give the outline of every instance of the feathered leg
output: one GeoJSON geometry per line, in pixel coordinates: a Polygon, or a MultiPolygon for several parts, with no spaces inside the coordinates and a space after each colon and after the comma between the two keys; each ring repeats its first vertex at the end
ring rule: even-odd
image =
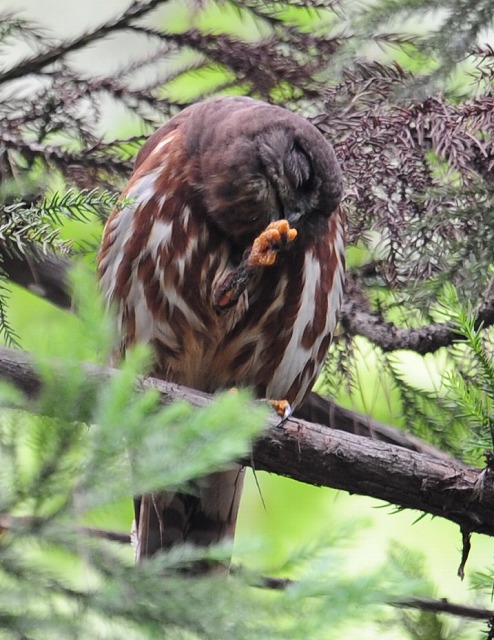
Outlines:
{"type": "MultiPolygon", "coordinates": [[[[161,550],[169,549],[178,544],[188,543],[199,546],[209,546],[234,536],[239,504],[243,486],[244,470],[241,466],[236,465],[227,471],[213,473],[194,482],[191,486],[191,492],[163,492],[147,494],[134,500],[137,533],[136,561],[152,556],[161,550]]],[[[212,568],[201,566],[193,567],[194,572],[201,573],[212,568]]]]}

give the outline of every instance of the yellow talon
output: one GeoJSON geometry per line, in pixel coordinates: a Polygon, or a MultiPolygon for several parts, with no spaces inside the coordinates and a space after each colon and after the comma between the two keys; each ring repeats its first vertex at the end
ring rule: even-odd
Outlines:
{"type": "Polygon", "coordinates": [[[276,412],[281,417],[285,420],[291,415],[292,411],[290,403],[286,400],[282,399],[283,400],[270,400],[269,402],[276,412]]]}
{"type": "Polygon", "coordinates": [[[249,265],[256,267],[271,266],[275,263],[278,252],[281,247],[293,241],[297,236],[297,230],[290,227],[287,220],[283,219],[270,223],[265,229],[254,241],[248,260],[249,265]]]}

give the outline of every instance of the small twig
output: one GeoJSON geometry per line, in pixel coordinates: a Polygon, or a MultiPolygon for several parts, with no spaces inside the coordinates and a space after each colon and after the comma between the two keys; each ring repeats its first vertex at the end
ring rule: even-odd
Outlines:
{"type": "Polygon", "coordinates": [[[466,618],[482,620],[490,620],[494,614],[493,610],[479,608],[462,605],[449,602],[446,598],[438,599],[433,599],[416,597],[412,597],[403,600],[392,602],[393,606],[401,608],[411,608],[436,613],[445,613],[466,618]]]}
{"type": "Polygon", "coordinates": [[[123,544],[131,544],[131,538],[130,534],[90,527],[80,527],[79,531],[84,534],[93,537],[104,539],[111,541],[117,542],[123,544]]]}
{"type": "Polygon", "coordinates": [[[459,566],[457,574],[462,581],[465,575],[464,571],[470,553],[471,547],[471,532],[462,526],[461,528],[462,538],[462,550],[460,566],[459,566]]]}
{"type": "MultiPolygon", "coordinates": [[[[390,602],[389,605],[399,608],[409,608],[434,613],[444,613],[465,618],[480,620],[490,620],[494,615],[494,610],[475,607],[453,603],[444,598],[437,599],[421,597],[411,597],[404,599],[390,602]]],[[[282,578],[264,577],[259,581],[255,582],[255,586],[268,589],[277,590],[284,590],[292,585],[296,584],[296,581],[282,578]]]]}

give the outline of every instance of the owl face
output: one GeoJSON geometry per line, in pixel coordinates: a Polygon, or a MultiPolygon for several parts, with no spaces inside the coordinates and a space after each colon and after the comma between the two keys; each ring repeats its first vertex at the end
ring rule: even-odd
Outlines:
{"type": "Polygon", "coordinates": [[[302,120],[301,129],[272,128],[260,135],[257,141],[258,154],[263,168],[262,174],[266,183],[266,200],[260,204],[266,215],[271,215],[270,221],[277,219],[287,219],[291,226],[296,228],[303,238],[322,232],[322,227],[340,202],[342,190],[342,181],[340,172],[331,147],[309,124],[302,120]]]}
{"type": "Polygon", "coordinates": [[[303,118],[281,108],[246,98],[220,99],[204,103],[201,130],[189,131],[189,153],[196,151],[201,160],[195,163],[194,183],[203,200],[206,214],[214,224],[238,243],[248,245],[271,221],[286,218],[302,237],[311,238],[322,232],[328,218],[338,205],[342,194],[342,177],[333,149],[316,128],[303,118]]]}

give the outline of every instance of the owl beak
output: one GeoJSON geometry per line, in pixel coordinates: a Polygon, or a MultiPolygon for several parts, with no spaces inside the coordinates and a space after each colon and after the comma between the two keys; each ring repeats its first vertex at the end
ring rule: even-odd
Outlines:
{"type": "Polygon", "coordinates": [[[288,222],[292,225],[293,225],[299,221],[302,216],[302,212],[298,210],[295,210],[291,211],[285,212],[285,216],[284,216],[288,222]]]}

